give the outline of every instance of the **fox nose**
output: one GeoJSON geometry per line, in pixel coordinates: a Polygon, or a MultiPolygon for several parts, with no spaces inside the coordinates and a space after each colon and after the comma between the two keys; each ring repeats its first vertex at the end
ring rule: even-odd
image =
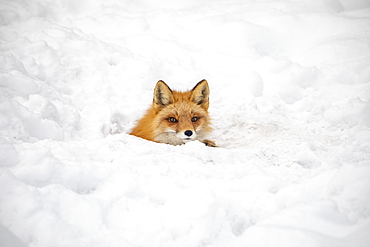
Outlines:
{"type": "Polygon", "coordinates": [[[192,136],[193,132],[190,130],[186,130],[184,133],[185,135],[189,137],[192,136]]]}

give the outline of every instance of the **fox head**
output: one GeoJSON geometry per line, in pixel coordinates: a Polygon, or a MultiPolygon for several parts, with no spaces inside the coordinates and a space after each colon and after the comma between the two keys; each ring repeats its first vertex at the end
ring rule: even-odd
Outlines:
{"type": "Polygon", "coordinates": [[[184,143],[195,140],[204,141],[206,134],[212,130],[210,126],[210,119],[208,114],[209,102],[209,93],[210,93],[207,81],[205,80],[200,81],[192,90],[185,92],[172,91],[164,81],[158,81],[154,90],[152,109],[155,113],[153,125],[153,141],[160,142],[176,145],[184,144],[184,143]]]}

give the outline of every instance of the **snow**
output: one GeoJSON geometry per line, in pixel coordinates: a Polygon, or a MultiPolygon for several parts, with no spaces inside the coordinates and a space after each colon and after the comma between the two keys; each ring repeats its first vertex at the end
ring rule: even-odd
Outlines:
{"type": "Polygon", "coordinates": [[[370,245],[370,4],[368,0],[286,0],[276,1],[206,0],[200,1],[36,0],[0,0],[0,247],[116,246],[145,247],[183,246],[234,247],[244,246],[283,247],[309,246],[365,247],[370,245]],[[178,147],[149,142],[127,134],[150,105],[155,84],[161,78],[173,89],[187,90],[203,79],[207,79],[211,89],[210,108],[214,131],[211,138],[221,147],[211,149],[196,141],[178,147]]]}

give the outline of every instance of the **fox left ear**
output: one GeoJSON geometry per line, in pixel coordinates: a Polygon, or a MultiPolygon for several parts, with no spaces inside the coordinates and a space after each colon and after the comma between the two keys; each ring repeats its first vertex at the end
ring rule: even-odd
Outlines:
{"type": "Polygon", "coordinates": [[[209,104],[209,96],[210,92],[209,88],[208,83],[206,80],[202,80],[192,89],[191,100],[198,105],[199,105],[205,109],[206,110],[208,110],[209,104]]]}
{"type": "Polygon", "coordinates": [[[161,80],[159,81],[158,81],[154,90],[153,103],[153,107],[158,111],[174,102],[173,92],[172,91],[166,83],[161,80]]]}

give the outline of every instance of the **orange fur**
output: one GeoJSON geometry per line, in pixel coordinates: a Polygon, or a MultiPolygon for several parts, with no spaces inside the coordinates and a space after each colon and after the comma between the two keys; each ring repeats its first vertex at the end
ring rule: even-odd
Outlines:
{"type": "Polygon", "coordinates": [[[138,122],[130,134],[151,141],[176,145],[180,145],[193,140],[198,140],[204,143],[208,146],[216,146],[214,142],[206,139],[206,135],[213,129],[210,126],[210,118],[208,113],[209,101],[209,88],[206,80],[201,80],[192,90],[185,92],[172,91],[163,81],[158,81],[155,88],[152,107],[148,109],[146,113],[138,122]]]}

